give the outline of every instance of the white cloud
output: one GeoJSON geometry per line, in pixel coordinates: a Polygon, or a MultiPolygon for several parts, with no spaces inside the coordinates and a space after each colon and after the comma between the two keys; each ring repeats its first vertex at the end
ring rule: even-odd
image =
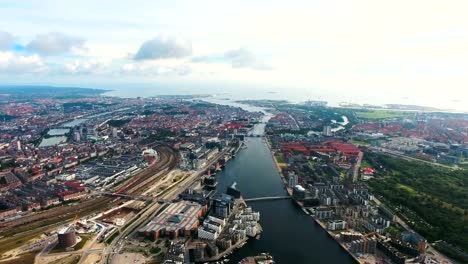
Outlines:
{"type": "Polygon", "coordinates": [[[190,41],[182,38],[174,37],[163,36],[159,36],[154,38],[143,43],[137,52],[134,57],[135,60],[153,60],[162,59],[179,58],[183,58],[192,55],[192,45],[190,41]]]}
{"type": "Polygon", "coordinates": [[[150,63],[128,63],[123,65],[121,69],[121,73],[128,75],[151,76],[184,76],[189,74],[192,72],[192,68],[188,64],[168,65],[158,65],[150,63]]]}
{"type": "Polygon", "coordinates": [[[0,52],[0,74],[18,74],[37,73],[41,73],[47,70],[46,66],[38,55],[26,56],[20,56],[16,55],[11,52],[0,52]]]}
{"type": "MultiPolygon", "coordinates": [[[[188,63],[192,77],[198,82],[203,77],[209,81],[214,79],[226,82],[238,81],[263,83],[262,87],[279,85],[301,87],[300,92],[315,91],[353,96],[364,95],[373,101],[387,98],[387,94],[416,94],[415,101],[428,96],[428,91],[432,91],[436,99],[446,96],[468,98],[467,86],[468,82],[468,18],[466,14],[468,0],[397,0],[393,1],[355,0],[306,1],[302,0],[280,1],[255,1],[241,0],[230,2],[212,0],[190,1],[147,1],[137,5],[117,0],[110,13],[108,4],[102,1],[84,0],[73,3],[66,1],[36,1],[23,0],[21,6],[0,8],[0,13],[2,28],[14,33],[20,43],[28,43],[37,33],[52,29],[59,32],[69,32],[86,38],[86,52],[79,54],[85,57],[104,57],[113,59],[113,67],[120,73],[125,70],[138,75],[134,79],[144,81],[155,74],[165,74],[178,65],[188,63]],[[192,41],[175,41],[168,37],[158,37],[142,45],[142,41],[154,35],[155,31],[170,36],[178,33],[192,41]],[[258,71],[264,64],[273,66],[274,71],[258,71]],[[209,56],[191,58],[192,50],[209,56]],[[147,61],[157,62],[159,66],[138,64],[147,61]],[[230,48],[248,46],[248,50],[237,49],[226,53],[230,48]],[[172,58],[179,58],[172,64],[165,63],[172,58]]],[[[44,58],[45,62],[54,65],[63,65],[69,58],[60,56],[44,58]]],[[[67,76],[71,83],[81,84],[93,80],[94,76],[85,79],[78,76],[67,76]]],[[[113,74],[97,76],[104,82],[114,83],[120,81],[113,74]]],[[[16,81],[17,78],[4,75],[0,82],[16,81]]],[[[46,82],[53,83],[55,76],[46,82]]],[[[176,74],[171,80],[179,80],[176,74]]]]}
{"type": "Polygon", "coordinates": [[[37,35],[26,47],[29,50],[46,56],[53,55],[58,55],[84,49],[84,45],[85,41],[83,39],[76,37],[67,35],[63,33],[55,32],[50,33],[37,35]]]}
{"type": "Polygon", "coordinates": [[[240,48],[235,50],[230,50],[222,54],[214,54],[202,56],[199,56],[192,58],[192,62],[199,63],[226,63],[230,64],[234,68],[247,68],[259,70],[269,70],[273,68],[268,65],[261,59],[248,49],[244,48],[240,48]]]}
{"type": "Polygon", "coordinates": [[[65,63],[63,67],[63,71],[66,73],[73,74],[98,74],[103,73],[107,71],[111,64],[111,61],[106,59],[98,58],[90,58],[92,59],[88,59],[74,60],[75,61],[69,63],[65,63]]]}
{"type": "Polygon", "coordinates": [[[7,32],[1,31],[0,32],[0,50],[8,50],[12,48],[14,44],[14,39],[13,35],[7,32]]]}
{"type": "Polygon", "coordinates": [[[228,60],[229,60],[233,68],[250,68],[266,70],[266,69],[270,69],[272,68],[268,66],[252,52],[244,48],[239,48],[241,49],[233,50],[229,51],[224,54],[224,57],[228,60]]]}

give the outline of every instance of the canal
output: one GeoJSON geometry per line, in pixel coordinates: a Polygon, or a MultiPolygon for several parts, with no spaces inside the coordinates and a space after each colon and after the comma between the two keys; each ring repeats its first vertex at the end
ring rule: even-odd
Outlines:
{"type": "MultiPolygon", "coordinates": [[[[337,263],[341,264],[356,263],[353,258],[316,223],[312,217],[303,212],[301,208],[291,200],[274,200],[272,201],[259,201],[247,203],[255,210],[260,212],[263,231],[259,240],[251,239],[241,248],[234,251],[229,257],[229,263],[236,264],[245,257],[267,252],[273,255],[278,264],[322,264],[337,263]]],[[[228,162],[224,170],[216,175],[218,182],[217,193],[225,192],[227,187],[236,182],[236,188],[240,190],[244,198],[250,198],[288,195],[286,191],[267,144],[264,137],[250,137],[245,140],[247,148],[239,151],[234,159],[228,162]]],[[[242,108],[247,111],[261,112],[265,114],[260,123],[256,125],[252,131],[253,135],[263,135],[266,123],[273,115],[266,109],[240,103],[230,100],[220,100],[211,98],[204,100],[212,103],[228,105],[242,108]]]]}
{"type": "MultiPolygon", "coordinates": [[[[351,257],[307,214],[291,200],[278,200],[274,201],[255,201],[248,204],[261,213],[261,224],[264,230],[259,240],[250,239],[248,243],[228,257],[230,259],[229,263],[237,263],[246,256],[259,254],[263,252],[270,252],[278,263],[294,264],[307,263],[355,263],[351,257]]],[[[246,142],[247,148],[239,151],[235,159],[228,162],[224,171],[217,174],[218,183],[217,192],[224,192],[233,182],[237,183],[236,187],[241,191],[244,198],[250,198],[272,196],[282,196],[287,195],[281,179],[264,138],[247,138],[246,142]]]]}

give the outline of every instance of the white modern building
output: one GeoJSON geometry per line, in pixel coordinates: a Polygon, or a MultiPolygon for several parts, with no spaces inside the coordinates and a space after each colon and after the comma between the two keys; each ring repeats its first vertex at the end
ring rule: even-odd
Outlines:
{"type": "Polygon", "coordinates": [[[204,226],[202,226],[198,228],[198,238],[201,239],[210,240],[214,240],[218,238],[219,234],[217,231],[211,229],[204,226]]]}

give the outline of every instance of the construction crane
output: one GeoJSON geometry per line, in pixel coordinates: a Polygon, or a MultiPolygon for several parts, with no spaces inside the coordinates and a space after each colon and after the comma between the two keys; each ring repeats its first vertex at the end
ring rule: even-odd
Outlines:
{"type": "Polygon", "coordinates": [[[76,215],[73,220],[72,223],[72,225],[76,225],[78,219],[78,215],[76,215]]]}
{"type": "Polygon", "coordinates": [[[371,233],[364,234],[363,237],[364,238],[366,238],[377,234],[377,232],[369,232],[371,233]]]}

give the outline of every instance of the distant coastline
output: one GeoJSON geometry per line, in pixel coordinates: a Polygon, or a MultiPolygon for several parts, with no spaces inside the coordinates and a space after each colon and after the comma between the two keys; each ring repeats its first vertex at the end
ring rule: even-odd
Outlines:
{"type": "Polygon", "coordinates": [[[111,90],[90,88],[72,87],[46,86],[24,85],[2,85],[0,88],[0,96],[22,97],[24,95],[40,98],[53,98],[58,99],[62,98],[66,99],[75,97],[79,98],[82,97],[99,96],[111,90]]]}
{"type": "MultiPolygon", "coordinates": [[[[0,95],[10,94],[33,93],[38,95],[39,97],[47,92],[55,96],[64,96],[67,94],[74,96],[80,95],[91,96],[117,97],[122,98],[133,98],[140,97],[144,98],[157,97],[184,99],[195,98],[211,98],[219,100],[239,102],[252,100],[259,101],[286,101],[292,103],[301,103],[317,97],[307,96],[308,92],[300,93],[268,91],[240,86],[239,87],[206,85],[202,84],[185,84],[181,85],[173,84],[158,84],[150,85],[107,86],[103,86],[107,88],[94,88],[70,86],[28,85],[0,85],[0,95]]],[[[438,98],[429,102],[421,102],[414,100],[407,96],[401,96],[395,99],[388,97],[384,99],[380,96],[376,97],[381,101],[375,100],[368,103],[370,97],[360,98],[346,98],[346,94],[335,96],[324,94],[318,98],[322,101],[327,101],[330,107],[351,108],[359,109],[380,110],[410,111],[431,112],[458,113],[467,114],[468,110],[463,102],[457,99],[442,98],[438,98]]]]}

